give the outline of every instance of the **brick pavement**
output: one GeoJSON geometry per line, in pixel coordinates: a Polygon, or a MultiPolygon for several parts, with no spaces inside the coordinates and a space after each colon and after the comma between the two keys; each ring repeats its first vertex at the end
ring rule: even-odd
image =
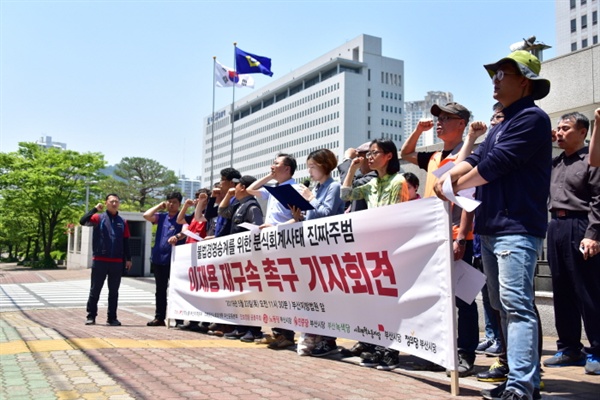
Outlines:
{"type": "MultiPolygon", "coordinates": [[[[327,358],[300,357],[292,350],[272,351],[262,345],[248,344],[200,334],[171,329],[146,327],[145,322],[153,315],[153,306],[120,308],[119,318],[123,323],[122,327],[84,326],[85,311],[80,308],[59,308],[0,313],[0,399],[141,399],[152,398],[245,399],[286,398],[297,399],[451,399],[449,378],[442,372],[424,372],[410,370],[414,357],[402,355],[402,366],[391,373],[359,367],[357,358],[341,359],[338,355],[327,358]]],[[[542,393],[544,399],[599,399],[600,377],[585,375],[581,367],[545,369],[543,379],[547,389],[542,393]]],[[[0,283],[20,283],[40,279],[44,280],[79,279],[89,276],[89,271],[11,271],[1,270],[0,283]]],[[[480,398],[479,389],[492,386],[470,378],[461,379],[460,398],[480,398]]],[[[477,371],[483,371],[493,362],[492,358],[478,356],[476,363],[477,371]]],[[[544,358],[554,353],[554,338],[544,338],[544,358]]],[[[339,345],[352,346],[352,341],[339,340],[339,345]]]]}

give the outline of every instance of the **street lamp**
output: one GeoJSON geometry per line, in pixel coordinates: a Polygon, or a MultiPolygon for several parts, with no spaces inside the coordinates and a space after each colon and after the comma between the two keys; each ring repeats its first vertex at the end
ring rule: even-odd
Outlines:
{"type": "Polygon", "coordinates": [[[86,214],[89,210],[89,188],[90,184],[95,184],[98,182],[96,181],[86,181],[86,189],[85,208],[85,212],[86,214]]]}

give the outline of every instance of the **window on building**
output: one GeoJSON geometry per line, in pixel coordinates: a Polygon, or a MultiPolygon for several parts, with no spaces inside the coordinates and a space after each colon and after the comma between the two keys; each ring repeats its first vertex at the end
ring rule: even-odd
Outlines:
{"type": "Polygon", "coordinates": [[[370,125],[371,123],[371,118],[369,115],[367,118],[367,124],[370,125]]]}
{"type": "Polygon", "coordinates": [[[576,8],[576,0],[570,0],[570,9],[572,9],[576,8]]]}
{"type": "Polygon", "coordinates": [[[592,25],[597,25],[598,21],[598,13],[597,11],[593,11],[592,14],[592,25]]]}
{"type": "Polygon", "coordinates": [[[368,97],[371,97],[371,89],[369,88],[367,92],[368,97]]]}
{"type": "Polygon", "coordinates": [[[583,15],[581,18],[581,28],[583,29],[587,28],[587,15],[583,15]]]}
{"type": "Polygon", "coordinates": [[[571,42],[571,51],[576,51],[577,49],[577,43],[573,42],[572,44],[571,42]]]}
{"type": "Polygon", "coordinates": [[[571,33],[576,32],[577,28],[576,27],[576,19],[572,19],[571,22],[571,33]]]}
{"type": "Polygon", "coordinates": [[[586,48],[588,45],[588,39],[583,39],[582,42],[582,48],[586,48]]]}
{"type": "Polygon", "coordinates": [[[372,103],[368,102],[368,108],[367,106],[368,111],[371,111],[371,104],[372,103]]]}
{"type": "Polygon", "coordinates": [[[586,4],[587,2],[587,0],[581,0],[581,4],[582,6],[586,4]]]}
{"type": "Polygon", "coordinates": [[[372,70],[368,69],[368,81],[372,80],[371,79],[371,71],[372,70]]]}
{"type": "Polygon", "coordinates": [[[595,44],[593,45],[598,44],[598,37],[599,36],[595,35],[593,37],[593,44],[595,44]]]}

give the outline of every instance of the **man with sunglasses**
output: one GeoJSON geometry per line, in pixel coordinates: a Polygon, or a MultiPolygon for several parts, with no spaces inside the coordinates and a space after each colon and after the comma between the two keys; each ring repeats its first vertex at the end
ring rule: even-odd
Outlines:
{"type": "MultiPolygon", "coordinates": [[[[443,106],[435,105],[431,106],[431,113],[437,118],[436,129],[437,136],[442,140],[444,145],[443,150],[430,152],[416,152],[417,141],[423,132],[432,128],[435,124],[429,119],[421,120],[400,151],[401,158],[418,166],[422,169],[427,171],[427,175],[423,197],[435,196],[433,188],[437,179],[432,172],[457,158],[463,145],[463,133],[470,120],[471,114],[467,108],[457,102],[450,102],[443,106]]],[[[458,368],[459,376],[463,377],[472,374],[475,358],[475,351],[479,343],[478,310],[475,302],[468,304],[457,297],[456,302],[458,309],[458,335],[457,342],[459,363],[458,368]]],[[[473,248],[472,244],[473,236],[472,229],[473,213],[467,213],[456,205],[452,205],[453,246],[454,260],[462,259],[469,264],[472,264],[473,248]]],[[[426,368],[435,370],[440,368],[427,363],[426,368]]]]}
{"type": "Polygon", "coordinates": [[[543,98],[550,92],[550,81],[540,77],[541,63],[536,57],[525,51],[520,50],[484,67],[492,79],[493,97],[503,105],[504,122],[492,128],[477,150],[452,169],[436,183],[435,191],[441,199],[445,199],[441,189],[445,179],[451,179],[454,192],[477,186],[476,198],[483,202],[476,210],[476,233],[481,235],[482,257],[492,307],[500,311],[502,329],[506,333],[508,362],[510,366],[507,382],[492,390],[481,391],[483,396],[490,399],[539,399],[540,370],[537,329],[538,325],[534,305],[535,296],[533,282],[538,253],[541,248],[547,227],[547,201],[549,194],[552,159],[551,124],[548,115],[533,102],[543,98]]]}

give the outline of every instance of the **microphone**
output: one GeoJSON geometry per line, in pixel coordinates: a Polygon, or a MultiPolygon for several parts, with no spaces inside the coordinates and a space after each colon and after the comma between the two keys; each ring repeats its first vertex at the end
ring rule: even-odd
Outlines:
{"type": "Polygon", "coordinates": [[[311,181],[308,179],[304,181],[303,183],[304,187],[305,185],[308,189],[310,186],[311,181]]]}

